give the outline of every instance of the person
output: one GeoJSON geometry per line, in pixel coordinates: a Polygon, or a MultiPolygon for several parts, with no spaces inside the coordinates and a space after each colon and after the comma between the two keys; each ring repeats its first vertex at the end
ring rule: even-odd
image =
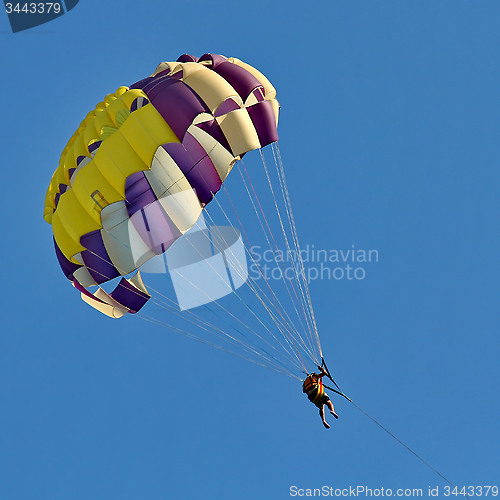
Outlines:
{"type": "Polygon", "coordinates": [[[303,383],[303,392],[307,394],[309,400],[319,408],[319,414],[322,420],[324,426],[328,429],[330,427],[325,418],[324,404],[329,408],[331,414],[337,419],[339,418],[329,397],[324,390],[322,379],[327,373],[324,368],[318,366],[320,373],[318,374],[314,373],[308,374],[308,375],[303,383]]]}

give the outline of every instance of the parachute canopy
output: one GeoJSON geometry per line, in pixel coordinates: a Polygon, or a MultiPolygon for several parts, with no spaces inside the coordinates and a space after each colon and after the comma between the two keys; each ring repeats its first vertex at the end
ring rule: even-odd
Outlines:
{"type": "Polygon", "coordinates": [[[149,259],[164,252],[196,223],[205,205],[212,200],[234,165],[246,152],[263,147],[278,140],[277,127],[279,105],[276,99],[276,91],[264,75],[251,66],[237,59],[206,53],[200,59],[185,54],[175,62],[162,62],[153,74],[128,87],[119,87],[115,93],[107,95],[85,118],[64,149],[46,195],[44,217],[52,226],[56,254],[64,274],[80,292],[83,300],[110,317],[118,317],[139,311],[150,298],[137,269],[149,259]],[[110,294],[97,285],[122,277],[118,284],[110,294]],[[88,288],[96,286],[98,290],[92,293],[88,288]]]}

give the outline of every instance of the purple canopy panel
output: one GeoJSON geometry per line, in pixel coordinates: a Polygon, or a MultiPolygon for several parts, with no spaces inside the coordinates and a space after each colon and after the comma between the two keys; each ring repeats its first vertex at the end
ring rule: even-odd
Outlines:
{"type": "Polygon", "coordinates": [[[168,77],[161,77],[158,79],[154,79],[142,88],[153,105],[174,132],[179,140],[182,141],[184,135],[196,116],[203,112],[210,113],[210,111],[196,93],[192,90],[184,83],[176,79],[168,77]]]}
{"type": "Polygon", "coordinates": [[[201,203],[206,204],[213,198],[213,194],[219,190],[221,185],[221,181],[215,168],[207,153],[195,138],[191,134],[186,133],[183,144],[173,143],[166,144],[162,146],[174,160],[185,175],[188,181],[196,193],[201,203]]]}
{"type": "Polygon", "coordinates": [[[278,141],[278,134],[276,124],[276,120],[272,106],[269,101],[263,101],[246,108],[257,132],[261,147],[263,147],[273,142],[278,141]]]}
{"type": "Polygon", "coordinates": [[[87,250],[82,251],[81,253],[83,261],[89,272],[95,281],[99,284],[110,280],[120,275],[119,271],[114,267],[104,245],[100,229],[86,234],[80,238],[80,242],[87,250]]]}
{"type": "Polygon", "coordinates": [[[228,151],[234,156],[234,154],[231,149],[227,140],[222,131],[222,130],[216,120],[211,120],[200,123],[196,126],[210,135],[224,147],[228,151]]]}
{"type": "Polygon", "coordinates": [[[215,114],[216,117],[218,117],[226,114],[232,111],[240,108],[239,104],[231,98],[228,98],[220,104],[220,106],[216,109],[215,114]]]}
{"type": "Polygon", "coordinates": [[[211,61],[211,67],[212,69],[224,62],[227,62],[227,58],[221,55],[215,54],[207,53],[202,56],[201,56],[197,62],[207,61],[211,61]]]}
{"type": "Polygon", "coordinates": [[[177,60],[177,62],[198,62],[198,58],[189,54],[182,54],[177,60]]]}
{"type": "Polygon", "coordinates": [[[196,193],[201,203],[205,205],[213,199],[215,193],[220,189],[222,182],[210,158],[206,156],[192,168],[186,177],[196,193]]]}
{"type": "Polygon", "coordinates": [[[146,304],[150,297],[150,296],[135,287],[124,278],[122,278],[117,286],[110,296],[119,303],[128,308],[130,313],[136,313],[146,304]]]}
{"type": "Polygon", "coordinates": [[[256,77],[242,67],[230,62],[226,61],[217,65],[217,66],[212,69],[221,76],[235,89],[244,102],[247,98],[257,87],[262,87],[262,85],[256,77]]]}
{"type": "Polygon", "coordinates": [[[206,156],[208,154],[198,141],[190,133],[186,133],[183,140],[182,145],[185,149],[189,153],[193,160],[193,166],[206,156]]]}
{"type": "Polygon", "coordinates": [[[137,172],[127,177],[125,188],[125,197],[126,205],[129,217],[138,211],[156,201],[157,199],[147,179],[142,171],[141,172],[137,172]]]}
{"type": "Polygon", "coordinates": [[[130,89],[143,89],[150,81],[154,79],[154,77],[150,77],[147,77],[135,83],[130,86],[130,89]]]}
{"type": "Polygon", "coordinates": [[[66,277],[71,280],[73,279],[73,273],[78,269],[83,266],[75,264],[68,260],[61,251],[54,238],[54,245],[57,259],[62,270],[66,277]]]}
{"type": "Polygon", "coordinates": [[[91,155],[96,152],[102,143],[102,141],[96,141],[88,146],[88,150],[91,155]]]}
{"type": "Polygon", "coordinates": [[[163,70],[155,75],[154,77],[155,79],[159,79],[159,78],[168,76],[168,75],[170,72],[171,71],[170,68],[166,68],[168,69],[163,70]]]}
{"type": "Polygon", "coordinates": [[[134,112],[150,103],[149,102],[146,98],[145,98],[141,96],[133,100],[130,110],[132,112],[134,112]]]}
{"type": "Polygon", "coordinates": [[[193,167],[206,153],[203,151],[204,155],[196,157],[193,153],[187,150],[184,144],[178,143],[167,143],[162,145],[162,148],[169,154],[180,169],[184,174],[190,171],[193,167]]]}
{"type": "Polygon", "coordinates": [[[69,188],[69,186],[65,184],[59,184],[59,191],[56,193],[54,199],[55,207],[56,209],[60,200],[61,195],[65,193],[69,188]]]}
{"type": "Polygon", "coordinates": [[[264,89],[263,87],[259,87],[254,90],[253,90],[252,94],[254,95],[258,102],[260,102],[264,100],[264,89]]]}
{"type": "Polygon", "coordinates": [[[173,222],[163,209],[159,201],[155,202],[135,213],[131,216],[130,220],[144,242],[148,247],[151,250],[157,255],[164,253],[170,246],[173,242],[181,236],[180,232],[173,222]]]}
{"type": "Polygon", "coordinates": [[[175,73],[171,74],[170,77],[171,78],[179,80],[183,78],[183,71],[181,70],[175,73]]]}
{"type": "MultiPolygon", "coordinates": [[[[148,181],[143,172],[138,172],[129,176],[126,181],[125,193],[127,210],[132,223],[146,245],[156,254],[161,254],[180,236],[180,232],[162,208],[148,181]]],[[[181,144],[175,143],[171,144],[182,148],[181,144]]]]}

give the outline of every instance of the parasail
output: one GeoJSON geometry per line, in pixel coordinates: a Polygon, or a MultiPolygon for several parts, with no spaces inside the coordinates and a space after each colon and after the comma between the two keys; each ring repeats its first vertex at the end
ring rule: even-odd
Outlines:
{"type": "MultiPolygon", "coordinates": [[[[232,325],[223,326],[219,317],[210,321],[195,315],[194,308],[204,301],[195,302],[188,309],[187,321],[203,333],[191,336],[210,344],[206,331],[244,350],[238,354],[297,378],[296,371],[307,372],[306,362],[318,365],[323,358],[300,250],[280,153],[276,145],[279,108],[275,89],[266,77],[255,68],[237,59],[206,53],[199,58],[184,54],[175,62],[162,62],[152,75],[108,95],[84,119],[65,147],[46,194],[44,218],[52,227],[56,256],[63,271],[86,303],[112,319],[138,313],[154,295],[140,273],[156,258],[165,254],[171,259],[174,248],[183,257],[193,248],[196,253],[212,263],[212,276],[221,276],[215,267],[217,256],[227,269],[232,291],[244,305],[246,313],[258,324],[252,328],[245,317],[218,303],[229,315],[232,325]],[[212,219],[207,209],[214,199],[230,225],[234,225],[218,201],[218,194],[236,163],[242,163],[240,174],[252,208],[270,246],[278,247],[268,219],[269,209],[263,209],[258,194],[242,161],[244,154],[259,149],[283,237],[293,261],[293,277],[282,275],[283,287],[292,305],[285,307],[266,277],[260,283],[249,275],[235,255],[239,248],[259,268],[259,264],[249,250],[249,242],[242,243],[240,232],[231,232],[200,227],[196,236],[192,232],[207,216],[212,219]],[[272,152],[276,167],[275,180],[271,179],[262,148],[273,144],[272,152]],[[235,290],[246,283],[262,311],[244,301],[235,290]],[[203,237],[210,241],[210,258],[202,255],[203,237]],[[246,329],[256,334],[257,343],[247,342],[246,329]],[[276,198],[281,191],[283,204],[280,211],[276,198]],[[185,249],[179,252],[181,241],[185,241],[185,249]]],[[[185,334],[183,329],[165,323],[163,319],[152,321],[185,334]]],[[[176,266],[177,274],[187,273],[188,265],[176,266]]],[[[194,284],[184,296],[191,295],[196,289],[194,284]]],[[[246,238],[245,224],[240,224],[241,231],[246,238]]],[[[158,303],[167,298],[160,293],[158,303]]],[[[238,205],[229,198],[231,208],[238,205]]]]}

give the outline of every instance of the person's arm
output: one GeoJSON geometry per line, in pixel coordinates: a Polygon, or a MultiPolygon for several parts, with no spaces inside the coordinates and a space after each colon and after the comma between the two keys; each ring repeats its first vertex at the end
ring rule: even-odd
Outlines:
{"type": "Polygon", "coordinates": [[[316,378],[321,378],[325,376],[326,374],[327,376],[327,373],[323,367],[318,366],[319,370],[320,368],[320,373],[315,375],[318,377],[316,378]]]}

